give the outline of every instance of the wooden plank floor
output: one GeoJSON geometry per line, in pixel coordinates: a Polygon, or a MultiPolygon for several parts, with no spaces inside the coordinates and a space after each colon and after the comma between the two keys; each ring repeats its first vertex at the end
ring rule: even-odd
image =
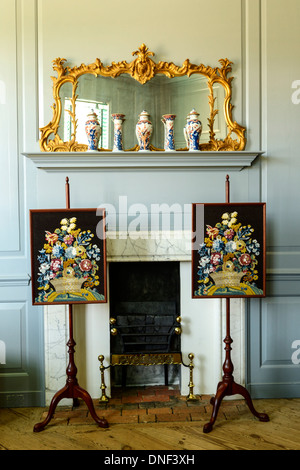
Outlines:
{"type": "Polygon", "coordinates": [[[201,397],[197,403],[189,405],[179,396],[176,404],[164,402],[150,402],[144,401],[136,407],[127,399],[127,407],[114,402],[107,406],[100,405],[95,400],[95,408],[98,415],[107,417],[109,421],[109,429],[100,429],[89,415],[85,403],[81,403],[79,408],[57,407],[55,415],[43,432],[33,433],[33,426],[44,419],[49,408],[20,408],[0,409],[0,450],[77,450],[128,451],[132,450],[163,451],[236,450],[300,450],[300,399],[252,400],[257,411],[269,413],[270,422],[259,422],[251,413],[243,400],[230,400],[222,402],[213,431],[208,434],[203,434],[203,425],[210,420],[211,413],[210,396],[201,397]]]}

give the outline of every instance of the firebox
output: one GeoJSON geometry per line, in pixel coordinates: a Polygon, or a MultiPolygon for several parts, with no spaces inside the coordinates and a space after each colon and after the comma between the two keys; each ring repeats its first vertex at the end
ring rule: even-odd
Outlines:
{"type": "Polygon", "coordinates": [[[112,364],[124,366],[111,368],[111,381],[114,386],[136,386],[154,384],[174,384],[179,382],[179,370],[181,345],[180,336],[181,332],[180,303],[180,271],[179,262],[116,262],[109,265],[110,303],[110,329],[111,335],[110,348],[112,364]]]}

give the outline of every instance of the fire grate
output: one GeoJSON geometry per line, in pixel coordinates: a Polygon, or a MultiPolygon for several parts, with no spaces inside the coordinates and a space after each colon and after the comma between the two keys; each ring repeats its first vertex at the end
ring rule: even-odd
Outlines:
{"type": "MultiPolygon", "coordinates": [[[[180,352],[181,317],[176,315],[176,302],[122,302],[115,305],[116,313],[110,320],[112,340],[111,341],[111,361],[112,365],[145,365],[164,364],[165,374],[165,385],[168,385],[168,364],[178,364],[178,358],[173,358],[173,354],[180,352]]],[[[122,371],[122,385],[126,386],[126,367],[122,371]]]]}

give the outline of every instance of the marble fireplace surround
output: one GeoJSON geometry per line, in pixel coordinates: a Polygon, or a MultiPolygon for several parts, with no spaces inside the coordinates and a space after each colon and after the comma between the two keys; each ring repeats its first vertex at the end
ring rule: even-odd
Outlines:
{"type": "MultiPolygon", "coordinates": [[[[184,363],[188,363],[187,355],[191,352],[195,354],[194,365],[194,393],[214,393],[221,376],[224,355],[225,317],[225,300],[217,299],[191,300],[191,230],[163,231],[140,232],[138,237],[126,232],[107,232],[107,263],[141,261],[180,261],[180,288],[182,325],[181,346],[184,363]]],[[[47,175],[70,172],[85,174],[97,171],[121,172],[130,170],[139,172],[140,179],[149,171],[163,172],[192,171],[238,171],[251,166],[254,161],[262,152],[202,152],[195,155],[158,153],[140,156],[136,154],[120,155],[92,155],[88,153],[72,154],[56,153],[52,154],[36,152],[24,154],[30,161],[36,172],[37,181],[41,178],[41,186],[47,175]]],[[[80,385],[88,391],[93,398],[100,397],[100,377],[98,355],[103,354],[106,358],[104,365],[108,364],[110,351],[109,314],[109,303],[97,305],[74,306],[74,316],[75,360],[78,370],[78,380],[80,385]]],[[[46,404],[49,404],[55,392],[65,385],[68,358],[66,344],[68,340],[68,309],[64,306],[44,306],[45,364],[46,404]]],[[[232,354],[235,381],[244,385],[245,377],[245,350],[244,337],[245,301],[241,299],[231,299],[231,332],[234,340],[232,354]]],[[[182,366],[180,381],[182,394],[188,394],[189,369],[182,366]]],[[[110,375],[108,370],[105,375],[106,393],[110,396],[110,375]]]]}
{"type": "MultiPolygon", "coordinates": [[[[206,390],[203,380],[206,359],[204,354],[205,342],[199,345],[196,338],[191,335],[191,324],[197,325],[195,317],[199,316],[202,300],[195,301],[187,308],[184,298],[190,295],[190,271],[191,266],[190,243],[190,231],[183,234],[176,233],[174,238],[165,238],[165,233],[158,234],[155,240],[147,238],[133,240],[129,235],[126,240],[123,233],[121,239],[107,237],[107,263],[122,261],[132,262],[137,261],[180,261],[181,307],[182,324],[181,347],[184,362],[188,364],[188,354],[192,351],[195,355],[195,366],[194,375],[195,393],[214,393],[213,389],[206,390]]],[[[103,311],[108,325],[109,315],[109,304],[98,306],[98,314],[94,306],[85,306],[86,313],[90,327],[82,323],[82,318],[79,311],[83,307],[74,306],[74,336],[77,344],[76,348],[75,361],[78,368],[78,377],[80,385],[87,389],[94,399],[100,397],[100,384],[99,363],[95,360],[98,354],[104,354],[107,360],[103,364],[108,365],[109,352],[109,327],[106,328],[106,337],[103,343],[95,338],[98,348],[89,347],[86,335],[90,336],[95,316],[103,311]]],[[[46,390],[46,403],[50,404],[53,394],[65,384],[65,372],[68,362],[66,343],[68,339],[68,309],[63,306],[45,306],[44,310],[45,326],[45,368],[46,390]]],[[[203,301],[211,312],[211,319],[214,325],[214,335],[212,339],[214,346],[211,374],[215,379],[215,385],[219,380],[222,372],[223,354],[223,340],[225,336],[225,304],[223,300],[216,299],[203,301]]],[[[231,329],[234,340],[234,348],[232,354],[235,368],[234,375],[239,382],[244,382],[244,307],[244,300],[234,298],[231,302],[231,329]]],[[[189,381],[188,368],[181,367],[180,376],[181,389],[183,394],[187,394],[189,381]]],[[[106,393],[110,397],[110,372],[105,372],[106,393]]],[[[62,400],[67,404],[69,400],[62,400]]]]}

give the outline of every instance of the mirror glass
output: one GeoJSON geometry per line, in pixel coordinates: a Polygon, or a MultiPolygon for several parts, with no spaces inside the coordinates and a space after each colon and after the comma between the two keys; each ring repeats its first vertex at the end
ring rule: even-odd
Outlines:
{"type": "MultiPolygon", "coordinates": [[[[111,119],[111,113],[120,113],[125,114],[125,121],[123,125],[123,137],[124,149],[132,149],[138,144],[134,129],[139,115],[144,109],[148,111],[153,127],[151,143],[156,149],[164,149],[164,126],[162,122],[162,114],[176,114],[174,133],[176,149],[181,149],[186,147],[183,130],[188,113],[195,107],[202,123],[202,132],[200,143],[210,142],[208,119],[210,115],[210,110],[208,98],[210,93],[207,83],[207,78],[198,74],[187,76],[178,77],[171,79],[159,73],[143,85],[126,73],[116,78],[99,76],[96,77],[88,73],[79,77],[76,92],[76,119],[77,123],[76,140],[82,144],[88,144],[85,132],[85,122],[88,114],[92,109],[97,115],[102,128],[102,135],[99,144],[99,148],[106,149],[113,149],[113,123],[111,119]]],[[[73,130],[72,116],[70,112],[72,104],[72,84],[68,82],[62,85],[60,92],[62,110],[58,132],[65,142],[70,141],[73,130]]],[[[215,117],[214,126],[215,138],[221,140],[225,139],[228,132],[224,112],[225,88],[219,83],[214,83],[213,88],[214,108],[219,110],[215,117]]]]}

